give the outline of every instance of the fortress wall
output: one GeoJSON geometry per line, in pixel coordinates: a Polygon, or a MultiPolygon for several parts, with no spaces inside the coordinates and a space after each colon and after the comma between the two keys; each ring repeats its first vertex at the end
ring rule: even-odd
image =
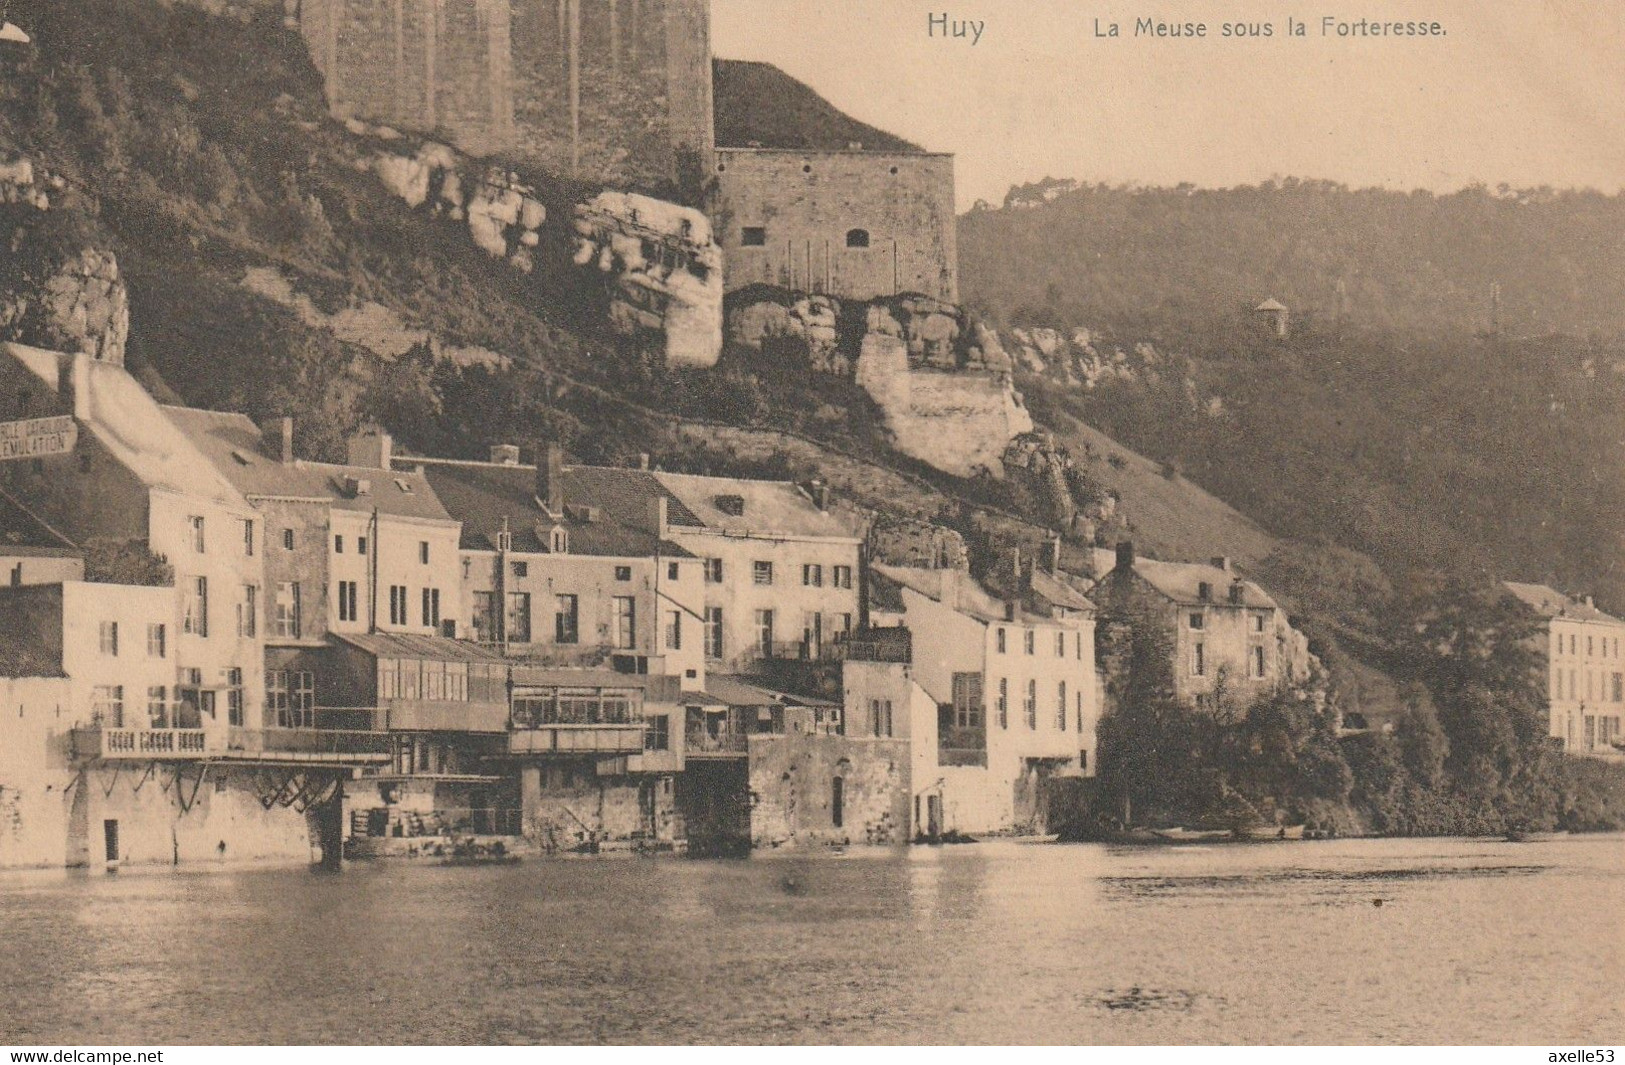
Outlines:
{"type": "Polygon", "coordinates": [[[859,300],[915,292],[951,303],[957,302],[953,159],[951,155],[849,151],[837,152],[722,148],[715,152],[716,195],[712,211],[726,264],[726,288],[730,291],[759,283],[859,300]],[[765,229],[765,244],[747,247],[742,240],[747,226],[765,229]],[[858,228],[868,233],[868,247],[848,247],[848,233],[858,228]]]}

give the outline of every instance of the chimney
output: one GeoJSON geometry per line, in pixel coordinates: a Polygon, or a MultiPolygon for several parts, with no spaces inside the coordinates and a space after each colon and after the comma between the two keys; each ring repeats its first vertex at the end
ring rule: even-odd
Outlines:
{"type": "Polygon", "coordinates": [[[648,471],[650,467],[650,456],[648,452],[639,453],[638,460],[638,469],[644,471],[648,471]]]}
{"type": "Polygon", "coordinates": [[[1060,569],[1060,563],[1062,547],[1060,535],[1053,535],[1050,540],[1048,546],[1048,555],[1046,567],[1050,575],[1058,577],[1060,569]]]}
{"type": "Polygon", "coordinates": [[[536,499],[550,514],[557,518],[563,517],[564,511],[563,450],[557,443],[548,443],[539,459],[536,470],[536,499]]]}
{"type": "Polygon", "coordinates": [[[1021,550],[1019,546],[1012,548],[1011,554],[1012,576],[1018,584],[1021,582],[1022,574],[1022,567],[1021,550]]]}
{"type": "Polygon", "coordinates": [[[272,419],[266,422],[262,429],[262,448],[268,456],[284,464],[290,464],[294,461],[293,446],[293,418],[284,416],[272,419]]]}
{"type": "Polygon", "coordinates": [[[349,465],[387,471],[391,469],[392,451],[392,438],[388,433],[376,428],[369,428],[360,431],[350,437],[347,443],[349,465]]]}
{"type": "Polygon", "coordinates": [[[814,481],[811,485],[811,497],[820,511],[827,511],[829,506],[829,488],[823,481],[814,481]]]}
{"type": "Polygon", "coordinates": [[[1230,557],[1226,556],[1213,556],[1210,560],[1212,566],[1226,572],[1230,572],[1232,563],[1230,557]]]}
{"type": "Polygon", "coordinates": [[[509,466],[517,466],[520,461],[520,450],[518,446],[511,444],[497,444],[490,447],[490,461],[494,464],[509,466]]]}
{"type": "Polygon", "coordinates": [[[1594,599],[1593,595],[1588,594],[1583,597],[1583,602],[1586,607],[1591,608],[1595,607],[1594,599]]]}
{"type": "Polygon", "coordinates": [[[1116,546],[1116,568],[1126,571],[1131,571],[1134,567],[1135,553],[1132,541],[1119,541],[1116,546]]]}
{"type": "Polygon", "coordinates": [[[651,497],[649,501],[649,518],[652,530],[656,536],[664,537],[668,531],[668,498],[661,492],[651,497]]]}

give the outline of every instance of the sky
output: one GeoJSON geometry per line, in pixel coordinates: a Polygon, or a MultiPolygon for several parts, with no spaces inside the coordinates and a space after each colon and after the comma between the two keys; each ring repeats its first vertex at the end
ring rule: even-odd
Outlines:
{"type": "Polygon", "coordinates": [[[1614,0],[1366,0],[1310,6],[1298,0],[1145,0],[1141,4],[1086,0],[713,0],[713,49],[719,57],[768,61],[807,83],[849,114],[937,151],[954,152],[960,207],[982,198],[998,204],[1010,186],[1050,176],[1096,182],[1222,187],[1290,176],[1396,188],[1450,191],[1469,184],[1625,189],[1625,14],[1614,0]],[[1439,22],[1446,34],[1425,39],[1321,36],[1323,18],[1439,22]],[[1137,18],[1207,24],[1207,38],[1134,37],[1137,18]],[[983,24],[980,40],[928,35],[930,13],[983,24]],[[1241,40],[1220,37],[1224,22],[1271,23],[1273,37],[1241,40]],[[1305,37],[1287,35],[1288,16],[1306,25],[1305,37]],[[1095,37],[1097,19],[1102,33],[1116,21],[1120,38],[1095,37]]]}

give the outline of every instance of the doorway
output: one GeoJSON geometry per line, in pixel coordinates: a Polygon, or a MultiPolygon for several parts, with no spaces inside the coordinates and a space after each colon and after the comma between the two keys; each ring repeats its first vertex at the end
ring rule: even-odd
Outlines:
{"type": "Polygon", "coordinates": [[[105,860],[111,864],[117,864],[120,858],[119,843],[119,822],[115,819],[109,819],[104,821],[105,860]]]}

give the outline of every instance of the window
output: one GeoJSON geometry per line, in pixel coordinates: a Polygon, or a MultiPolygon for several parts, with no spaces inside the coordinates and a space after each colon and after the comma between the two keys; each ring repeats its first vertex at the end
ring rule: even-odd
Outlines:
{"type": "Polygon", "coordinates": [[[753,584],[763,586],[773,585],[773,563],[769,561],[754,561],[753,566],[753,584]]]}
{"type": "Polygon", "coordinates": [[[420,541],[418,550],[419,562],[423,565],[428,565],[430,560],[430,545],[428,541],[420,541]]]}
{"type": "Polygon", "coordinates": [[[299,582],[278,583],[272,619],[272,636],[284,638],[299,638],[301,634],[301,590],[299,582]]]}
{"type": "Polygon", "coordinates": [[[719,558],[706,559],[706,579],[708,583],[722,583],[723,579],[723,560],[719,558]]]}
{"type": "Polygon", "coordinates": [[[147,628],[147,653],[149,657],[161,659],[167,657],[167,638],[166,625],[162,623],[148,623],[147,628]]]}
{"type": "Polygon", "coordinates": [[[283,548],[290,551],[294,549],[294,530],[291,528],[284,528],[282,536],[283,548]]]}
{"type": "Polygon", "coordinates": [[[670,650],[680,650],[682,645],[682,612],[678,610],[670,610],[668,614],[667,623],[665,629],[665,647],[670,650]]]}
{"type": "Polygon", "coordinates": [[[559,644],[575,644],[579,642],[579,606],[578,597],[573,594],[559,594],[556,598],[555,625],[555,642],[559,644]]]}
{"type": "Polygon", "coordinates": [[[823,567],[818,564],[803,565],[803,580],[804,586],[817,587],[823,587],[823,567]]]}
{"type": "Polygon", "coordinates": [[[853,624],[853,615],[847,611],[835,615],[835,627],[833,635],[841,640],[850,636],[853,624]]]}
{"type": "Polygon", "coordinates": [[[254,638],[257,634],[257,585],[243,585],[243,597],[238,607],[237,630],[239,637],[254,638]]]}
{"type": "Polygon", "coordinates": [[[407,625],[408,612],[407,590],[405,586],[391,585],[390,590],[390,625],[407,625]]]}
{"type": "Polygon", "coordinates": [[[833,777],[831,788],[831,815],[833,827],[838,828],[843,827],[844,813],[844,780],[840,777],[833,777]]]}
{"type": "Polygon", "coordinates": [[[676,562],[669,562],[667,568],[667,580],[675,582],[680,580],[680,565],[676,562]]]}
{"type": "Polygon", "coordinates": [[[1265,647],[1261,646],[1256,646],[1251,649],[1252,653],[1252,670],[1254,678],[1264,678],[1266,671],[1265,647]]]}
{"type": "Polygon", "coordinates": [[[341,622],[358,622],[358,606],[357,602],[358,586],[357,581],[340,581],[337,586],[338,610],[338,617],[341,622]]]}
{"type": "Polygon", "coordinates": [[[625,565],[616,565],[614,572],[614,577],[617,582],[629,582],[632,577],[632,567],[625,565]]]}
{"type": "Polygon", "coordinates": [[[761,247],[766,245],[766,234],[765,227],[757,226],[744,226],[741,230],[740,244],[744,247],[761,247]]]}
{"type": "Polygon", "coordinates": [[[1024,701],[1024,716],[1028,730],[1037,730],[1037,693],[1036,680],[1029,680],[1024,701]]]}
{"type": "Polygon", "coordinates": [[[809,611],[804,613],[802,640],[802,653],[806,657],[815,659],[821,657],[823,641],[823,627],[822,616],[817,612],[809,611]]]}
{"type": "Polygon", "coordinates": [[[1067,685],[1064,680],[1058,683],[1057,700],[1056,726],[1059,731],[1066,731],[1068,710],[1067,685]]]}
{"type": "Polygon", "coordinates": [[[255,546],[254,523],[253,519],[244,519],[243,523],[244,533],[244,550],[245,556],[252,557],[255,552],[255,546]]]}
{"type": "Polygon", "coordinates": [[[100,652],[105,655],[118,656],[118,623],[114,621],[102,621],[99,627],[99,642],[100,652]]]}
{"type": "Polygon", "coordinates": [[[193,548],[196,553],[205,553],[205,519],[201,516],[191,516],[189,520],[191,528],[191,536],[193,548]]]}
{"type": "Polygon", "coordinates": [[[951,683],[955,727],[973,729],[982,727],[984,706],[983,693],[983,677],[981,673],[971,672],[961,672],[952,674],[951,683]]]}
{"type": "Polygon", "coordinates": [[[368,539],[364,536],[357,536],[357,554],[363,556],[367,555],[368,549],[368,539]]]}
{"type": "Polygon", "coordinates": [[[528,561],[514,561],[510,563],[512,577],[517,579],[528,577],[528,561]]]}
{"type": "Polygon", "coordinates": [[[531,639],[531,616],[530,593],[514,592],[507,595],[506,638],[509,642],[528,643],[531,639]]]}
{"type": "Polygon", "coordinates": [[[847,248],[868,248],[870,244],[870,234],[866,229],[855,228],[848,231],[845,238],[847,248]]]}
{"type": "Polygon", "coordinates": [[[148,686],[147,693],[147,727],[154,729],[164,729],[169,727],[169,714],[167,692],[166,685],[148,686]]]}
{"type": "Polygon", "coordinates": [[[182,632],[203,637],[208,635],[207,577],[200,576],[193,579],[188,588],[188,593],[184,606],[182,632]]]}
{"type": "Polygon", "coordinates": [[[551,529],[550,538],[550,552],[556,554],[563,554],[568,552],[569,543],[567,530],[558,527],[551,529]]]}
{"type": "Polygon", "coordinates": [[[1081,735],[1084,731],[1083,702],[1083,694],[1081,690],[1076,693],[1076,730],[1081,735]]]}
{"type": "Polygon", "coordinates": [[[840,589],[851,589],[853,568],[846,565],[835,565],[832,570],[831,586],[840,589]]]}
{"type": "Polygon", "coordinates": [[[1077,660],[1083,661],[1082,633],[1080,632],[1075,635],[1075,656],[1077,660]]]}
{"type": "Polygon", "coordinates": [[[998,722],[1000,729],[1008,729],[1009,689],[1009,679],[1000,677],[998,686],[997,709],[998,722]]]}
{"type": "Polygon", "coordinates": [[[1200,676],[1205,675],[1205,644],[1198,642],[1192,646],[1191,663],[1191,675],[1200,676]]]}
{"type": "Polygon", "coordinates": [[[1005,628],[1000,628],[996,630],[996,652],[1000,654],[1006,653],[1007,647],[1007,636],[1005,628]]]}
{"type": "Polygon", "coordinates": [[[438,628],[440,623],[440,590],[436,588],[423,588],[421,595],[421,617],[423,626],[438,628]]]}
{"type": "Polygon", "coordinates": [[[1191,630],[1200,630],[1204,629],[1205,623],[1205,615],[1199,612],[1194,612],[1189,615],[1188,625],[1191,630]]]}
{"type": "Polygon", "coordinates": [[[773,652],[774,638],[774,611],[770,609],[758,609],[755,613],[755,619],[757,634],[757,643],[763,657],[771,657],[773,652]]]}
{"type": "Polygon", "coordinates": [[[873,736],[877,738],[888,738],[893,736],[893,704],[891,700],[877,700],[871,700],[871,719],[873,736]]]}
{"type": "Polygon", "coordinates": [[[267,709],[278,728],[313,728],[315,721],[315,695],[314,674],[308,671],[271,670],[266,672],[267,686],[267,709]]]}
{"type": "Polygon", "coordinates": [[[1024,650],[1027,655],[1034,655],[1036,647],[1036,632],[1030,628],[1024,631],[1024,650]]]}
{"type": "Polygon", "coordinates": [[[124,728],[123,705],[123,685],[96,685],[92,691],[92,724],[114,728],[124,728]]]}
{"type": "Polygon", "coordinates": [[[245,725],[243,679],[242,668],[232,667],[226,669],[228,725],[240,728],[245,725]]]}
{"type": "Polygon", "coordinates": [[[721,607],[706,607],[705,612],[705,657],[712,660],[720,660],[723,656],[723,612],[721,607]]]}
{"type": "Polygon", "coordinates": [[[613,619],[614,646],[618,649],[628,650],[636,648],[636,607],[634,598],[629,596],[613,597],[613,619]]]}
{"type": "Polygon", "coordinates": [[[1256,633],[1263,633],[1265,630],[1265,616],[1262,614],[1255,614],[1253,617],[1253,631],[1256,633]]]}
{"type": "Polygon", "coordinates": [[[1612,675],[1612,701],[1617,703],[1621,702],[1625,702],[1625,674],[1615,672],[1612,675]]]}
{"type": "Polygon", "coordinates": [[[334,552],[337,554],[344,554],[344,539],[343,535],[334,535],[334,552]]]}
{"type": "Polygon", "coordinates": [[[485,591],[475,591],[472,596],[472,604],[471,625],[474,631],[476,642],[485,643],[495,642],[496,636],[495,630],[496,598],[495,592],[485,591]]]}
{"type": "Polygon", "coordinates": [[[1055,635],[1055,649],[1056,657],[1060,658],[1064,658],[1065,652],[1065,635],[1064,631],[1057,631],[1055,635]]]}
{"type": "Polygon", "coordinates": [[[648,717],[645,721],[644,746],[644,751],[665,751],[670,749],[669,722],[669,716],[661,714],[648,717]]]}

